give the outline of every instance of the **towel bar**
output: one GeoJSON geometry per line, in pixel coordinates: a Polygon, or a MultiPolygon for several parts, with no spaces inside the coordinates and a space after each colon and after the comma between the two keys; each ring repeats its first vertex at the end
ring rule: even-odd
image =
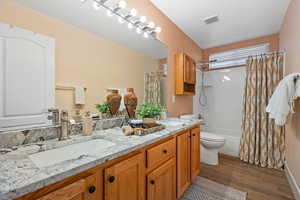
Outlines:
{"type": "MultiPolygon", "coordinates": [[[[59,86],[57,85],[55,89],[58,90],[75,90],[75,87],[69,86],[59,86]]],[[[85,92],[87,89],[85,86],[84,88],[85,92]]]]}

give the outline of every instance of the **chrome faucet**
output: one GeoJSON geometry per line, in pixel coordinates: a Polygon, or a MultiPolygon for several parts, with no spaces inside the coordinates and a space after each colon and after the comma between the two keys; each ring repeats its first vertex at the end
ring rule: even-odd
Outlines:
{"type": "Polygon", "coordinates": [[[59,125],[59,109],[53,108],[47,110],[49,111],[48,112],[53,114],[48,116],[48,120],[52,120],[52,125],[59,125]]]}
{"type": "Polygon", "coordinates": [[[67,110],[62,110],[61,113],[61,127],[58,138],[60,139],[58,140],[65,140],[70,139],[70,134],[71,130],[70,127],[70,123],[69,114],[67,110]]]}

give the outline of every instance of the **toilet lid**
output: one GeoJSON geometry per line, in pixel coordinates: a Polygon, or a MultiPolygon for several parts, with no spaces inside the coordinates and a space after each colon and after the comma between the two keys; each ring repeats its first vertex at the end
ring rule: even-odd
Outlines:
{"type": "Polygon", "coordinates": [[[221,136],[211,133],[207,132],[201,132],[201,133],[200,135],[202,140],[217,141],[225,141],[225,138],[221,136]]]}

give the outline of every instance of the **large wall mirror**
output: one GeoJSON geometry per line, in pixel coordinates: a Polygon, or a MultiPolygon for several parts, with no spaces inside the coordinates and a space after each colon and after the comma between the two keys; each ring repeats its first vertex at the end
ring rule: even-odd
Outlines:
{"type": "Polygon", "coordinates": [[[6,52],[0,50],[0,69],[3,75],[0,79],[1,83],[0,88],[0,131],[52,125],[51,121],[47,119],[48,109],[54,107],[67,110],[71,113],[76,109],[98,113],[95,104],[104,103],[108,89],[117,89],[121,91],[127,88],[133,88],[140,104],[149,98],[159,98],[158,103],[166,107],[167,50],[166,46],[150,35],[147,39],[141,34],[137,34],[136,29],[130,29],[126,23],[121,23],[116,16],[111,17],[107,15],[107,10],[101,7],[97,10],[93,9],[92,1],[83,3],[79,0],[62,0],[58,1],[48,0],[39,1],[35,0],[12,0],[8,5],[5,21],[0,21],[0,45],[6,52]],[[84,88],[84,101],[78,105],[79,100],[74,97],[76,88],[84,88]],[[152,97],[153,91],[146,92],[154,88],[158,91],[158,97],[152,97]],[[152,87],[156,84],[160,87],[152,87]]]}

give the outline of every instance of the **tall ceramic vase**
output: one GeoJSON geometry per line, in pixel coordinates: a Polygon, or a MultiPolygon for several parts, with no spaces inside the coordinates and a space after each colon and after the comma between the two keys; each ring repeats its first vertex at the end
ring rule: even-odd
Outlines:
{"type": "Polygon", "coordinates": [[[134,118],[135,116],[135,111],[137,107],[138,100],[136,94],[135,96],[134,89],[132,88],[127,88],[127,93],[124,97],[124,103],[126,107],[127,112],[130,118],[134,118]]]}
{"type": "Polygon", "coordinates": [[[118,91],[119,90],[110,90],[109,94],[107,95],[106,99],[111,115],[113,115],[117,114],[118,110],[119,110],[122,97],[121,96],[118,91]]]}

